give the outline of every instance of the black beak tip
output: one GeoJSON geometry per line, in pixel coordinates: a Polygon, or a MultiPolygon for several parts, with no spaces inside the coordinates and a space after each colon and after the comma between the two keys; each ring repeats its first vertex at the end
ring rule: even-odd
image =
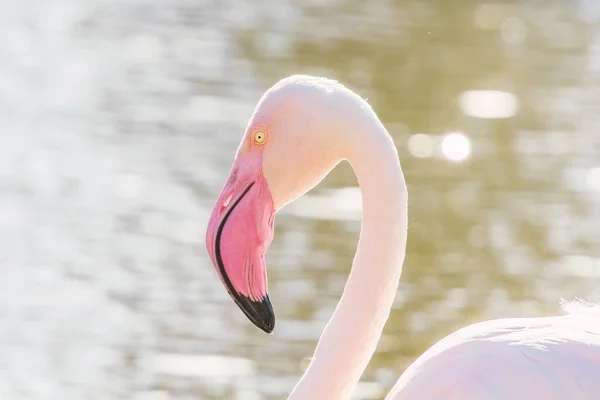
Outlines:
{"type": "Polygon", "coordinates": [[[260,326],[256,325],[261,329],[266,333],[270,335],[272,335],[274,330],[275,323],[275,319],[273,315],[273,318],[267,319],[269,320],[261,321],[264,323],[260,326]]]}
{"type": "Polygon", "coordinates": [[[272,305],[267,294],[262,300],[258,301],[253,300],[246,296],[240,295],[238,305],[250,321],[261,330],[268,334],[272,334],[275,326],[275,316],[272,305]]]}

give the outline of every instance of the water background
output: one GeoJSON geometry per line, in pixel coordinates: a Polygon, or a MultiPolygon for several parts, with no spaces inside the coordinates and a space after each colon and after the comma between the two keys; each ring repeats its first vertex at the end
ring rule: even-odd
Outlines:
{"type": "Polygon", "coordinates": [[[470,322],[499,317],[557,314],[559,299],[579,296],[600,301],[600,4],[595,1],[360,1],[42,0],[0,1],[0,400],[114,400],[283,399],[298,380],[325,324],[339,299],[355,251],[360,225],[360,200],[351,168],[342,164],[319,186],[278,216],[274,242],[267,255],[271,295],[278,317],[277,334],[269,337],[250,324],[228,297],[205,253],[203,238],[209,213],[230,167],[240,137],[259,95],[279,79],[299,72],[338,79],[368,99],[396,141],[409,187],[410,199],[409,247],[400,289],[379,347],[355,394],[355,399],[382,399],[406,366],[434,342],[470,322]]]}

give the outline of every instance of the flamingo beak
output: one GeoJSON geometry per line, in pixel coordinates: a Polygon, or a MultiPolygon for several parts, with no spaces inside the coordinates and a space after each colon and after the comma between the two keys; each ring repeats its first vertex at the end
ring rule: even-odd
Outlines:
{"type": "Polygon", "coordinates": [[[227,181],[219,196],[210,218],[206,234],[206,242],[207,250],[221,280],[233,300],[253,324],[270,334],[274,331],[275,315],[267,293],[267,279],[265,253],[273,238],[274,220],[275,211],[272,197],[262,172],[260,154],[243,154],[238,156],[227,181]]]}

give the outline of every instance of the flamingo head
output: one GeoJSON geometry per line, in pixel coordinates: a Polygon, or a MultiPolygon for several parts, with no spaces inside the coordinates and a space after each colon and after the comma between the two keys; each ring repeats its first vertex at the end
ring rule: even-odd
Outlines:
{"type": "Polygon", "coordinates": [[[342,127],[339,122],[343,121],[335,99],[343,87],[332,81],[304,76],[293,76],[279,82],[266,92],[259,102],[242,138],[231,170],[210,217],[206,234],[207,250],[221,280],[231,297],[252,323],[267,333],[273,333],[275,322],[275,315],[268,295],[265,253],[273,238],[275,212],[318,184],[329,171],[344,157],[343,141],[335,140],[342,127]]]}

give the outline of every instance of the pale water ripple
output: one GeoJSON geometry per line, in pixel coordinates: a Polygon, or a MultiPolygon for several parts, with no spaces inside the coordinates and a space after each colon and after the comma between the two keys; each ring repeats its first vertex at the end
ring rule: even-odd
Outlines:
{"type": "Polygon", "coordinates": [[[295,73],[322,74],[345,82],[369,99],[396,140],[410,190],[409,248],[403,280],[379,349],[355,394],[355,399],[382,399],[406,365],[434,341],[469,322],[493,317],[556,313],[560,298],[597,296],[600,283],[598,159],[600,8],[592,0],[542,7],[526,0],[512,7],[482,1],[463,7],[426,4],[417,0],[375,4],[356,2],[268,2],[179,0],[169,3],[152,0],[26,0],[0,3],[0,357],[0,400],[102,400],[281,399],[295,385],[343,288],[360,229],[360,194],[348,165],[341,166],[318,188],[283,211],[277,220],[276,237],[268,256],[271,298],[278,314],[276,335],[270,338],[257,331],[229,300],[205,254],[203,236],[211,206],[227,174],[241,134],[261,92],[278,78],[295,73]],[[440,147],[448,132],[460,133],[471,147],[467,153],[456,142],[450,154],[440,147]],[[461,155],[457,163],[448,154],[461,155]]]}

